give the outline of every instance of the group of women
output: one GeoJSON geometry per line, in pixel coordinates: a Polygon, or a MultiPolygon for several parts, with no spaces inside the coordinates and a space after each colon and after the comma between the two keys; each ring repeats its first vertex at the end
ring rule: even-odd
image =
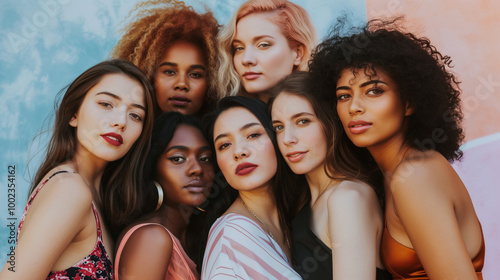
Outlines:
{"type": "Polygon", "coordinates": [[[400,30],[397,19],[391,22],[373,20],[361,28],[348,28],[343,19],[318,46],[315,32],[305,9],[287,0],[247,0],[222,28],[210,12],[198,13],[179,0],[140,2],[137,15],[113,50],[111,59],[91,67],[69,85],[56,113],[54,128],[45,159],[33,180],[31,194],[18,229],[15,273],[6,264],[0,275],[4,279],[481,279],[485,247],[481,227],[466,188],[448,162],[462,157],[459,148],[462,138],[459,82],[449,68],[449,61],[428,40],[400,30]]]}

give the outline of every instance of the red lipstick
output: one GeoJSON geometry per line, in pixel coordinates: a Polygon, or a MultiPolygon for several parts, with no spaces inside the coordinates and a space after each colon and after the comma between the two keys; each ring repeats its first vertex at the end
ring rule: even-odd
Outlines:
{"type": "Polygon", "coordinates": [[[369,129],[372,125],[373,124],[362,120],[358,120],[356,121],[352,121],[348,123],[348,125],[349,129],[352,134],[359,134],[364,132],[369,129]]]}
{"type": "Polygon", "coordinates": [[[250,173],[256,169],[259,166],[254,164],[248,163],[241,163],[236,167],[235,174],[241,176],[246,175],[250,173]]]}
{"type": "Polygon", "coordinates": [[[122,136],[116,133],[111,132],[111,133],[102,134],[101,136],[105,141],[114,146],[120,146],[122,143],[123,145],[123,140],[122,136]]]}

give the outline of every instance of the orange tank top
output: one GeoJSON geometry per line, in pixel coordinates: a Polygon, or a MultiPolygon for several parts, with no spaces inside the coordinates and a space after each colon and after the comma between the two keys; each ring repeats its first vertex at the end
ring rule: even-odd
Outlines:
{"type": "MultiPolygon", "coordinates": [[[[411,279],[426,280],[430,279],[426,273],[414,249],[405,246],[394,240],[388,231],[385,224],[381,246],[381,255],[387,270],[393,275],[394,279],[411,279]]],[[[482,242],[481,247],[477,255],[472,259],[472,263],[477,275],[478,279],[482,280],[482,269],[484,264],[485,248],[484,238],[481,228],[482,242]]]]}

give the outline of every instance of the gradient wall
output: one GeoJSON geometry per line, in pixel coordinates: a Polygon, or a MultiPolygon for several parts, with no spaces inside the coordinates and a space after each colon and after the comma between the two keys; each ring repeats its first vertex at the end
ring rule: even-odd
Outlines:
{"type": "MultiPolygon", "coordinates": [[[[43,154],[50,130],[56,93],[87,68],[107,58],[111,49],[120,37],[124,19],[137,1],[133,0],[96,0],[80,1],[58,0],[21,0],[2,2],[0,12],[0,34],[2,50],[0,57],[0,260],[1,266],[7,258],[10,229],[6,226],[12,217],[18,223],[26,201],[29,184],[43,154]],[[8,165],[16,165],[16,208],[12,216],[8,210],[7,197],[8,165]]],[[[494,183],[498,178],[493,171],[494,166],[500,166],[500,144],[500,63],[498,31],[500,27],[500,1],[433,0],[405,1],[401,0],[292,0],[304,7],[310,14],[320,38],[324,36],[336,17],[343,13],[350,14],[353,20],[361,23],[373,17],[405,15],[410,30],[430,38],[440,51],[452,57],[455,72],[462,81],[466,133],[465,155],[463,161],[453,164],[468,188],[482,224],[486,240],[486,262],[484,272],[485,279],[494,279],[500,272],[500,244],[498,240],[500,208],[494,204],[500,196],[500,191],[494,183]]],[[[201,12],[204,5],[212,10],[223,25],[243,1],[239,0],[188,0],[201,12]]]]}

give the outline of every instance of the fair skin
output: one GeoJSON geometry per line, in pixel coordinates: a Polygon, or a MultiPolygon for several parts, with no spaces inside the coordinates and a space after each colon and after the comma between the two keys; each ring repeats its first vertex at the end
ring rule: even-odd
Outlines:
{"type": "Polygon", "coordinates": [[[269,229],[274,237],[289,259],[291,252],[287,245],[279,223],[278,213],[271,189],[270,182],[277,170],[277,161],[274,147],[264,127],[260,122],[248,109],[240,107],[233,107],[221,113],[214,124],[214,140],[217,162],[229,185],[237,190],[241,199],[237,199],[224,214],[234,213],[245,216],[260,225],[266,233],[267,228],[245,208],[241,200],[256,214],[269,229]]]}
{"type": "Polygon", "coordinates": [[[303,96],[283,92],[278,95],[273,103],[272,112],[272,120],[276,133],[281,153],[294,173],[305,175],[311,192],[311,207],[312,213],[311,228],[317,237],[332,250],[333,272],[333,279],[375,279],[376,267],[383,267],[379,254],[379,248],[382,231],[382,212],[376,195],[372,188],[364,183],[346,180],[340,181],[329,178],[325,171],[325,161],[327,150],[327,142],[321,122],[317,117],[311,103],[303,96]]]}
{"type": "MultiPolygon", "coordinates": [[[[96,243],[97,233],[96,221],[92,208],[93,194],[99,193],[99,187],[104,168],[108,162],[117,160],[125,155],[141,134],[145,112],[144,93],[140,84],[135,80],[123,74],[109,74],[102,77],[101,81],[88,91],[78,111],[70,122],[77,132],[77,149],[72,159],[50,171],[44,178],[42,182],[55,172],[63,170],[77,172],[59,174],[48,181],[33,201],[23,224],[16,249],[16,273],[11,273],[5,267],[0,274],[0,279],[45,279],[50,271],[65,270],[87,256],[93,249],[96,243]]],[[[109,257],[114,250],[111,239],[100,212],[99,214],[104,245],[109,257]]]]}
{"type": "Polygon", "coordinates": [[[435,151],[420,151],[413,148],[406,142],[404,132],[406,122],[405,118],[413,113],[411,106],[402,103],[395,83],[383,69],[375,68],[376,74],[370,78],[364,74],[364,70],[357,70],[355,77],[351,70],[344,70],[337,84],[337,110],[348,136],[355,145],[368,149],[385,175],[386,211],[387,230],[395,241],[415,251],[426,272],[431,279],[477,279],[471,260],[479,253],[482,240],[480,225],[466,188],[452,167],[442,155],[435,151]]]}
{"type": "Polygon", "coordinates": [[[208,87],[207,75],[206,70],[207,66],[201,50],[194,44],[182,41],[178,41],[169,47],[161,60],[161,63],[154,76],[154,83],[157,102],[162,112],[173,111],[177,111],[186,115],[192,115],[197,114],[202,107],[208,87]]]}
{"type": "Polygon", "coordinates": [[[175,235],[178,239],[182,240],[185,232],[189,215],[185,216],[192,208],[203,203],[206,199],[211,187],[214,175],[210,149],[200,130],[191,126],[181,124],[177,128],[172,139],[157,163],[157,182],[162,186],[165,200],[161,208],[154,213],[142,219],[140,223],[156,223],[138,229],[130,237],[125,245],[120,258],[119,271],[120,279],[156,279],[161,280],[165,279],[172,252],[173,241],[169,234],[163,229],[162,225],[175,235]],[[146,260],[148,269],[144,269],[145,265],[146,260]]]}
{"type": "Polygon", "coordinates": [[[249,93],[255,95],[260,99],[267,102],[270,97],[265,93],[275,85],[284,77],[291,73],[295,67],[299,65],[303,56],[303,47],[291,48],[286,38],[280,29],[273,21],[270,15],[262,13],[254,13],[241,18],[236,25],[236,33],[233,43],[233,52],[234,50],[233,63],[236,71],[240,77],[244,88],[249,93]]]}

